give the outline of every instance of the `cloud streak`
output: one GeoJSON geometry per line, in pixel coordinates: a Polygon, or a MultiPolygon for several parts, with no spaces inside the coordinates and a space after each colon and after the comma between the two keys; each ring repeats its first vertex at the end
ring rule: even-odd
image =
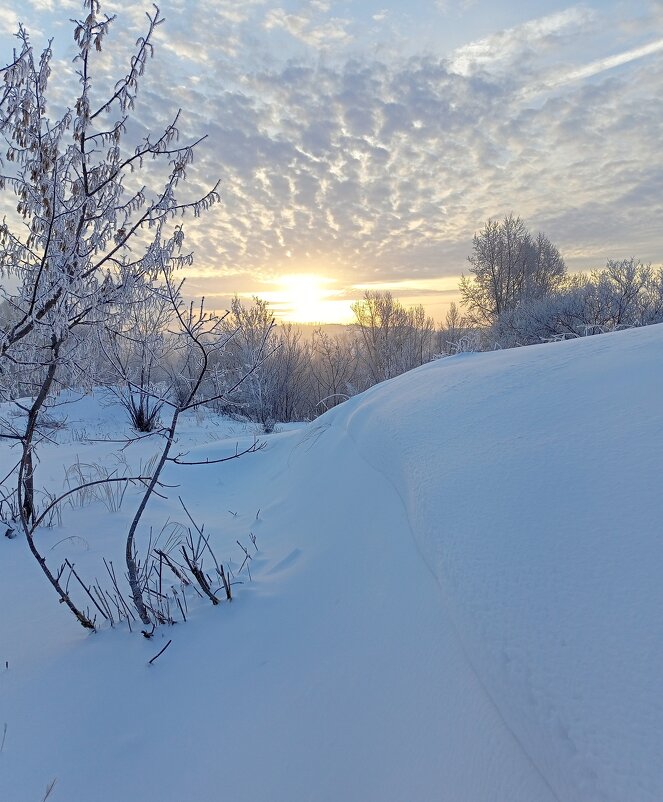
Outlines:
{"type": "Polygon", "coordinates": [[[572,69],[547,84],[544,88],[555,88],[596,76],[608,70],[614,69],[640,59],[663,52],[663,37],[649,43],[624,52],[596,60],[584,66],[572,69]]]}

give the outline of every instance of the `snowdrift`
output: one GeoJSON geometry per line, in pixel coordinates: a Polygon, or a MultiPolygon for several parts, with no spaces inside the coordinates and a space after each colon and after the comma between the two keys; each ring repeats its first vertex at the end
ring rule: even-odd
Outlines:
{"type": "MultiPolygon", "coordinates": [[[[258,548],[232,603],[213,608],[193,603],[188,622],[159,632],[151,642],[117,629],[86,636],[58,605],[19,539],[0,544],[0,666],[0,732],[7,723],[0,759],[0,799],[15,802],[39,800],[54,779],[53,802],[112,802],[131,798],[169,802],[227,797],[236,800],[447,800],[451,802],[659,802],[663,797],[663,573],[661,469],[663,449],[663,325],[593,338],[441,360],[373,388],[301,429],[270,436],[265,451],[216,467],[174,469],[167,477],[214,538],[218,555],[237,567],[237,541],[254,534],[258,548]],[[169,639],[173,644],[151,667],[146,663],[169,639]]],[[[77,569],[98,576],[102,554],[121,564],[123,527],[136,500],[128,496],[121,511],[110,516],[98,504],[64,512],[62,526],[43,531],[42,545],[53,563],[75,551],[77,569]]],[[[110,447],[73,441],[43,449],[42,470],[55,482],[69,459],[107,459],[110,447]]],[[[192,453],[212,457],[234,448],[239,431],[231,439],[200,437],[192,421],[181,437],[192,453]]],[[[176,498],[151,510],[154,529],[182,517],[176,498]]],[[[145,458],[145,444],[130,459],[145,458]]]]}

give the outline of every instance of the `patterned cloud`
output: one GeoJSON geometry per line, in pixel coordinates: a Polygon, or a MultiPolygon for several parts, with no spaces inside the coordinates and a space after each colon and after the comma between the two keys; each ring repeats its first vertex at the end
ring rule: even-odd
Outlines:
{"type": "MultiPolygon", "coordinates": [[[[341,293],[356,285],[415,287],[425,296],[422,281],[457,276],[463,271],[473,234],[486,220],[515,210],[535,229],[544,229],[559,246],[573,269],[602,265],[608,257],[635,256],[660,263],[663,171],[663,111],[659,94],[663,85],[663,44],[653,33],[663,14],[660,3],[632,3],[627,14],[623,5],[600,3],[578,6],[486,31],[485,11],[496,3],[465,3],[452,15],[449,4],[424,3],[431,25],[465,24],[473,37],[450,50],[429,41],[427,51],[395,46],[415,22],[395,3],[367,3],[359,19],[354,4],[318,0],[296,3],[163,0],[165,18],[137,109],[139,123],[147,129],[163,124],[175,109],[183,107],[185,137],[208,133],[191,173],[191,192],[201,191],[220,177],[222,204],[186,229],[197,255],[190,281],[193,288],[218,296],[257,289],[278,275],[310,272],[336,278],[341,293]]],[[[18,17],[39,31],[54,31],[59,65],[67,65],[68,18],[76,13],[71,4],[31,1],[28,7],[10,1],[0,15],[0,42],[7,43],[6,30],[18,17]]],[[[115,39],[102,64],[109,83],[144,21],[142,9],[118,0],[106,8],[118,13],[115,39]]],[[[432,283],[429,291],[449,294],[432,283]]]]}

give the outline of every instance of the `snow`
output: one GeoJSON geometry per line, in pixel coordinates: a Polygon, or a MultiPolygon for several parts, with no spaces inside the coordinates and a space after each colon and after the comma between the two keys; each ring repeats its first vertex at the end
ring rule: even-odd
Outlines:
{"type": "MultiPolygon", "coordinates": [[[[191,599],[187,624],[161,628],[151,641],[120,628],[87,635],[56,599],[20,538],[0,542],[0,732],[7,725],[0,761],[0,799],[15,802],[41,800],[50,781],[57,780],[49,800],[75,802],[141,799],[171,802],[227,797],[236,800],[451,800],[455,802],[652,802],[663,799],[663,554],[660,538],[663,437],[663,325],[592,338],[440,360],[373,388],[305,426],[265,437],[266,449],[220,466],[171,467],[165,480],[179,485],[168,500],[149,507],[149,523],[157,532],[167,520],[184,522],[177,494],[212,536],[217,557],[240,568],[238,540],[253,550],[250,582],[244,570],[233,601],[214,608],[191,599]],[[148,662],[170,638],[173,643],[151,666],[148,662]]],[[[111,514],[98,502],[64,511],[62,526],[41,531],[39,542],[53,565],[68,555],[85,577],[103,576],[102,556],[122,565],[123,535],[138,497],[128,492],[121,510],[111,514]]],[[[55,487],[72,461],[106,461],[117,444],[82,441],[72,430],[113,434],[124,425],[118,411],[92,398],[71,406],[69,427],[41,450],[41,477],[55,487]]],[[[253,431],[228,421],[186,419],[179,444],[197,458],[220,456],[251,442],[253,431]]],[[[155,449],[148,440],[124,451],[128,463],[137,464],[155,449]]],[[[3,445],[1,468],[14,456],[3,445]]]]}

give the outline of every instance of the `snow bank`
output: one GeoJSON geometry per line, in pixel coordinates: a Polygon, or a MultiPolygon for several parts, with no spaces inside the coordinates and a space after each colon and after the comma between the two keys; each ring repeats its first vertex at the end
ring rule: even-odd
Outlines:
{"type": "MultiPolygon", "coordinates": [[[[233,603],[214,608],[193,604],[189,623],[160,631],[152,642],[119,630],[86,636],[55,602],[19,539],[0,544],[0,666],[0,729],[8,723],[0,760],[0,799],[17,802],[39,799],[54,778],[53,802],[107,802],[135,798],[171,802],[227,796],[235,800],[449,800],[453,802],[652,802],[663,798],[663,674],[661,500],[663,326],[581,340],[442,360],[385,383],[333,410],[301,430],[268,437],[266,450],[229,464],[170,472],[188,506],[212,533],[220,559],[237,559],[235,540],[255,533],[258,550],[233,603]],[[170,637],[173,643],[152,667],[146,663],[170,637]]],[[[97,505],[65,512],[62,527],[43,532],[42,544],[54,563],[76,546],[77,567],[94,576],[103,554],[121,560],[123,528],[136,500],[128,499],[124,510],[110,516],[97,505]]],[[[181,436],[195,455],[226,453],[238,438],[206,444],[192,428],[181,436]]],[[[42,468],[55,482],[64,457],[61,447],[43,449],[42,468]]],[[[175,499],[151,511],[153,527],[182,516],[175,499]]],[[[90,460],[99,444],[73,443],[90,460]]]]}

